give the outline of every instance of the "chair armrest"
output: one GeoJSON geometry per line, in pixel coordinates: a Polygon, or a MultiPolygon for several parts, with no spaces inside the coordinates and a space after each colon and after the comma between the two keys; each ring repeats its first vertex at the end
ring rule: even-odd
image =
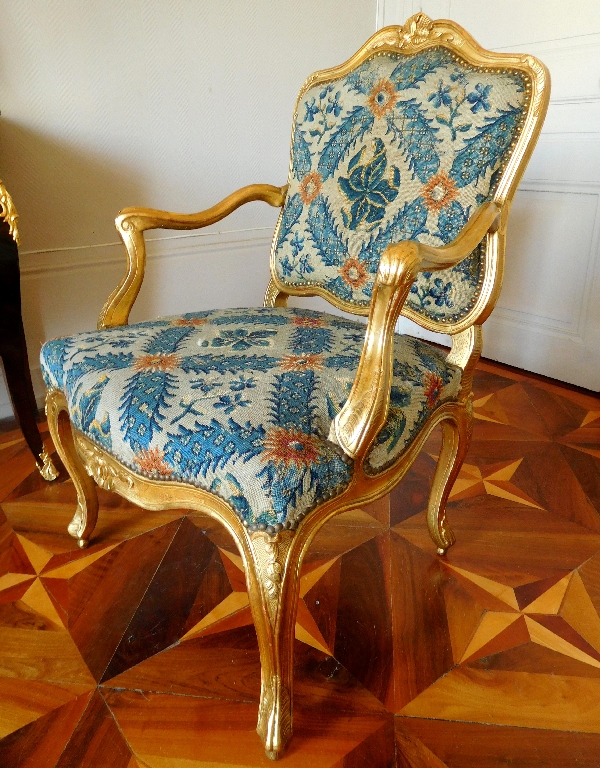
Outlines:
{"type": "Polygon", "coordinates": [[[127,324],[129,315],[143,282],[146,257],[143,232],[152,229],[166,229],[189,230],[208,226],[221,220],[245,203],[261,200],[275,207],[282,207],[288,186],[280,187],[263,184],[245,186],[233,193],[214,206],[198,213],[182,214],[146,208],[125,208],[115,220],[115,225],[127,252],[127,268],[125,276],[104,305],[98,320],[98,330],[127,324]]]}
{"type": "MultiPolygon", "coordinates": [[[[500,223],[500,209],[495,202],[488,202],[481,205],[452,242],[444,246],[436,247],[418,243],[422,261],[420,271],[433,271],[447,269],[456,265],[473,251],[487,233],[497,231],[500,223]]],[[[388,249],[396,247],[392,244],[388,249]]]]}
{"type": "Polygon", "coordinates": [[[362,457],[386,422],[389,406],[393,366],[393,347],[395,326],[411,287],[419,272],[446,269],[455,265],[468,256],[489,231],[495,231],[499,225],[500,210],[494,202],[482,204],[451,244],[437,248],[409,240],[388,246],[382,254],[373,290],[365,340],[356,376],[349,397],[331,425],[329,439],[341,446],[345,453],[352,458],[362,457]]]}

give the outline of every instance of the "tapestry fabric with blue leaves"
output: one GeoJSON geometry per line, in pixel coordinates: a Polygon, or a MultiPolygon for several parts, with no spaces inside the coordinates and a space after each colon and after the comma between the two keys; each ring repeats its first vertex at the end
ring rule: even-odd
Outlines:
{"type": "MultiPolygon", "coordinates": [[[[309,310],[259,308],[201,312],[50,341],[43,346],[41,356],[43,376],[48,387],[65,391],[73,425],[127,467],[156,479],[187,482],[218,494],[251,526],[293,527],[305,513],[330,496],[341,493],[351,480],[354,465],[328,438],[332,420],[346,400],[357,371],[365,333],[365,324],[309,310]]],[[[390,415],[368,457],[367,470],[375,475],[397,459],[435,408],[458,395],[462,371],[446,363],[444,354],[431,344],[405,336],[396,336],[390,415]]]]}
{"type": "MultiPolygon", "coordinates": [[[[368,305],[381,254],[388,244],[409,239],[439,247],[453,240],[479,205],[490,199],[523,123],[526,95],[524,76],[505,69],[483,70],[462,62],[443,48],[432,48],[411,56],[394,53],[376,54],[343,77],[308,89],[299,101],[294,127],[289,189],[274,242],[274,267],[278,280],[286,286],[320,285],[340,299],[360,305],[368,305]]],[[[479,295],[484,269],[484,248],[479,248],[453,269],[419,275],[405,304],[420,315],[442,323],[453,323],[467,315],[479,295]]]]}

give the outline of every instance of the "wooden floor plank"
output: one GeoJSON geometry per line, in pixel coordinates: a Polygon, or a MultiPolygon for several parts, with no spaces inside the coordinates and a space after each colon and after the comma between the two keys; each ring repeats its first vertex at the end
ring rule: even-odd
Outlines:
{"type": "Polygon", "coordinates": [[[49,712],[33,722],[14,732],[0,741],[0,765],[10,768],[54,768],[69,741],[93,695],[93,691],[89,691],[49,712]]]}
{"type": "Polygon", "coordinates": [[[65,631],[60,632],[0,626],[0,676],[7,678],[54,681],[62,683],[75,683],[87,685],[93,685],[95,681],[72,637],[65,631]]]}
{"type": "MultiPolygon", "coordinates": [[[[303,569],[295,649],[295,735],[281,765],[341,768],[481,768],[598,765],[600,726],[600,404],[591,395],[485,361],[475,373],[474,438],[447,509],[458,542],[440,559],[427,531],[425,507],[441,441],[437,428],[401,484],[388,497],[338,516],[320,531],[310,547],[303,569]]],[[[260,682],[259,650],[247,603],[244,571],[231,535],[206,515],[184,509],[150,513],[100,488],[100,520],[89,549],[82,551],[65,531],[76,507],[76,493],[64,470],[53,484],[43,481],[17,430],[0,435],[0,766],[10,768],[177,768],[269,765],[255,731],[260,682]]]]}
{"type": "Polygon", "coordinates": [[[584,733],[600,733],[600,701],[598,697],[599,687],[597,679],[551,675],[541,675],[524,672],[491,672],[461,667],[451,671],[406,705],[401,711],[401,715],[454,721],[481,722],[492,724],[548,730],[566,730],[584,733]]]}
{"type": "MultiPolygon", "coordinates": [[[[255,735],[257,707],[253,704],[158,694],[146,694],[127,691],[106,694],[106,699],[135,755],[154,768],[176,768],[180,766],[233,765],[247,767],[271,765],[255,735]]],[[[285,765],[303,767],[309,764],[315,768],[332,768],[379,730],[389,730],[392,725],[391,715],[364,713],[351,715],[331,708],[317,708],[306,710],[299,705],[294,712],[294,739],[285,757],[285,765]]],[[[374,768],[388,766],[393,755],[389,740],[385,740],[380,749],[385,753],[372,753],[370,765],[374,768]]]]}
{"type": "Polygon", "coordinates": [[[54,683],[37,680],[21,680],[17,682],[11,678],[0,677],[0,739],[69,702],[73,701],[78,696],[89,692],[91,686],[65,683],[54,683]]]}
{"type": "MultiPolygon", "coordinates": [[[[556,768],[560,766],[575,766],[583,768],[597,768],[600,752],[600,736],[596,734],[585,734],[566,731],[538,730],[530,728],[501,727],[474,723],[446,722],[438,720],[411,718],[397,718],[397,729],[402,728],[439,760],[438,766],[450,768],[496,768],[509,765],[518,768],[556,768]]],[[[407,768],[420,768],[419,764],[407,761],[407,768]]]]}
{"type": "Polygon", "coordinates": [[[66,747],[57,763],[55,768],[96,768],[103,765],[113,768],[129,768],[132,755],[130,748],[120,731],[111,712],[106,705],[100,693],[96,691],[78,722],[66,747]]]}

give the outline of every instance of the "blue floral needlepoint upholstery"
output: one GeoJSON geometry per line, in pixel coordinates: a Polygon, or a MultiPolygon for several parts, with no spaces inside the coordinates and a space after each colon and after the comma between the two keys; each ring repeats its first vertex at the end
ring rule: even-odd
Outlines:
{"type": "MultiPolygon", "coordinates": [[[[274,242],[273,263],[279,281],[286,286],[321,285],[338,298],[357,305],[368,305],[381,254],[388,244],[411,238],[437,247],[452,241],[479,205],[491,198],[523,124],[529,97],[525,75],[503,68],[480,68],[469,65],[441,46],[410,56],[399,53],[377,53],[344,76],[309,88],[300,96],[294,123],[289,189],[274,242]]],[[[479,295],[486,263],[483,244],[453,269],[419,275],[405,304],[420,316],[448,325],[466,316],[479,295]]]]}
{"type": "MultiPolygon", "coordinates": [[[[157,479],[183,481],[209,490],[224,498],[249,526],[271,530],[295,526],[301,517],[330,495],[339,494],[351,480],[353,465],[327,438],[333,418],[346,400],[357,370],[365,332],[365,324],[310,310],[260,308],[201,312],[53,340],[42,346],[42,371],[48,387],[64,390],[74,426],[132,470],[157,479]]],[[[457,396],[462,372],[446,362],[443,353],[429,343],[397,335],[390,415],[368,458],[368,471],[376,473],[393,462],[410,442],[431,412],[441,403],[457,396]]]]}

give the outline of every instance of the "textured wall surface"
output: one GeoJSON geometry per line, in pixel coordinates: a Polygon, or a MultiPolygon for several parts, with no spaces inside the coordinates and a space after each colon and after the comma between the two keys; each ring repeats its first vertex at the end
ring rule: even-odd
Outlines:
{"type": "MultiPolygon", "coordinates": [[[[422,10],[432,18],[451,18],[466,28],[480,44],[492,50],[530,53],[540,58],[551,71],[552,85],[550,105],[540,139],[516,195],[508,228],[505,280],[497,308],[484,327],[484,356],[597,391],[600,387],[600,9],[599,0],[582,0],[569,4],[557,0],[379,0],[378,24],[402,23],[409,15],[422,10]]],[[[403,328],[419,333],[408,321],[402,321],[403,328]]]]}
{"type": "MultiPolygon", "coordinates": [[[[0,3],[0,88],[2,173],[19,205],[24,251],[99,244],[115,240],[112,220],[120,207],[133,203],[182,210],[203,208],[236,187],[259,180],[283,183],[286,176],[291,115],[298,88],[312,70],[344,61],[375,29],[375,2],[323,0],[302,3],[231,0],[225,2],[186,0],[101,0],[92,4],[73,0],[5,0],[0,3]]],[[[238,216],[237,226],[269,225],[274,216],[250,212],[238,216]]]]}
{"type": "MultiPolygon", "coordinates": [[[[184,212],[206,208],[241,185],[257,182],[284,184],[287,174],[292,110],[301,84],[312,71],[344,62],[375,30],[376,0],[251,0],[100,0],[91,4],[73,0],[0,0],[0,175],[11,192],[20,214],[24,312],[32,363],[35,369],[39,345],[48,338],[93,327],[100,308],[122,273],[124,261],[112,222],[121,207],[140,204],[184,212]]],[[[268,276],[268,247],[277,211],[256,202],[221,222],[210,235],[175,236],[160,231],[135,317],[217,306],[255,305],[261,303],[268,276]],[[247,278],[241,282],[237,251],[247,278]]],[[[6,396],[0,393],[0,416],[8,413],[6,396]]]]}
{"type": "MultiPolygon", "coordinates": [[[[291,116],[298,89],[309,72],[343,62],[382,24],[400,23],[417,10],[459,21],[487,48],[528,51],[537,55],[552,69],[553,93],[545,128],[515,202],[509,235],[507,276],[498,309],[486,326],[486,356],[596,389],[600,380],[600,73],[600,4],[595,0],[581,0],[567,9],[560,0],[363,0],[170,0],[97,0],[94,4],[68,0],[0,0],[0,176],[8,185],[20,213],[24,314],[34,376],[41,392],[37,354],[43,340],[93,327],[100,307],[122,274],[125,259],[112,223],[120,207],[137,204],[184,211],[203,209],[241,185],[258,181],[280,184],[286,179],[291,116]]],[[[268,248],[276,211],[256,202],[202,234],[153,233],[146,281],[132,319],[203,308],[260,304],[268,276],[268,248]]],[[[11,411],[0,379],[0,418],[11,411]]]]}

